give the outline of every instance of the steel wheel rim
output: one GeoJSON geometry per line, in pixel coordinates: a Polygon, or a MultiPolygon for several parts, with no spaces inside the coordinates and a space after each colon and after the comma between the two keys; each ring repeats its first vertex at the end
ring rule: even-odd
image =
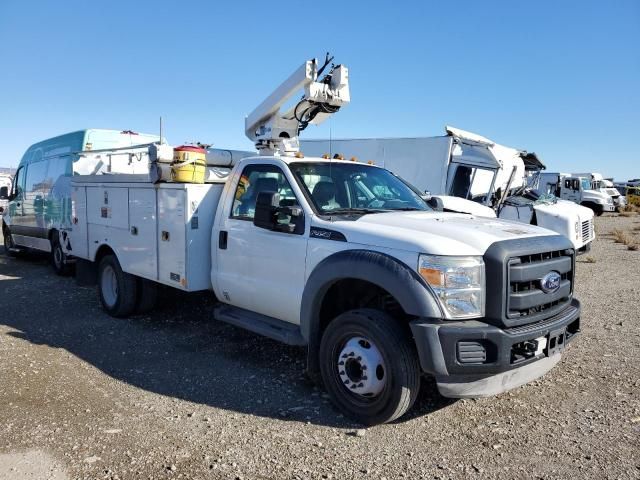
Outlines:
{"type": "Polygon", "coordinates": [[[63,255],[61,247],[59,244],[55,244],[53,256],[54,254],[54,262],[56,266],[56,267],[61,268],[63,264],[63,255]]]}
{"type": "Polygon", "coordinates": [[[114,269],[111,265],[107,265],[102,271],[101,282],[101,286],[102,296],[105,303],[108,307],[112,308],[116,304],[118,297],[118,289],[117,278],[116,273],[114,269]]]}
{"type": "Polygon", "coordinates": [[[362,336],[353,336],[346,339],[337,355],[335,370],[338,375],[338,380],[344,390],[362,401],[373,400],[379,397],[386,388],[388,379],[388,369],[380,349],[370,340],[362,336]]]}

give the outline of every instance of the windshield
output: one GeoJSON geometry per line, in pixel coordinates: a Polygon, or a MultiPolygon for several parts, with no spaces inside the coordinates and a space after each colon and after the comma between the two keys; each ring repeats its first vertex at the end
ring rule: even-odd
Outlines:
{"type": "Polygon", "coordinates": [[[581,179],[582,189],[585,190],[590,190],[591,188],[591,184],[590,180],[586,179],[587,178],[583,178],[581,179]]]}
{"type": "Polygon", "coordinates": [[[300,162],[290,164],[290,169],[311,199],[318,213],[323,214],[376,213],[393,210],[416,210],[427,211],[431,209],[421,197],[393,174],[385,169],[358,163],[323,163],[300,162]]]}

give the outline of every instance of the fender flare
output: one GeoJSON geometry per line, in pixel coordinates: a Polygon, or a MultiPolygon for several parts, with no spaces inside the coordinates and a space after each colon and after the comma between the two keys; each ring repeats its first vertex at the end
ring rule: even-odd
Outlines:
{"type": "Polygon", "coordinates": [[[363,280],[379,286],[395,298],[406,313],[413,316],[425,318],[443,318],[444,315],[431,288],[416,271],[392,256],[379,252],[367,250],[345,250],[327,257],[317,265],[307,280],[302,296],[300,320],[301,333],[309,347],[308,370],[312,376],[317,370],[317,354],[320,343],[320,308],[323,300],[330,287],[338,281],[345,279],[363,280]]]}

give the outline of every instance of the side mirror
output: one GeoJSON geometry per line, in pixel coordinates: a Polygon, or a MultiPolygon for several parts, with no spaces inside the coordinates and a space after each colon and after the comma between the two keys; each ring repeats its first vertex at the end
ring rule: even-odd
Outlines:
{"type": "Polygon", "coordinates": [[[281,202],[279,193],[273,192],[261,192],[257,196],[253,223],[257,227],[277,231],[292,233],[296,231],[296,224],[300,222],[279,222],[281,215],[291,217],[291,219],[302,216],[303,212],[302,208],[296,205],[286,206],[281,206],[281,202]]]}
{"type": "Polygon", "coordinates": [[[426,202],[429,205],[436,211],[444,211],[444,208],[442,200],[438,197],[431,196],[426,202]]]}
{"type": "Polygon", "coordinates": [[[253,222],[256,227],[263,228],[269,230],[275,230],[277,225],[277,218],[280,202],[280,197],[279,193],[273,192],[259,192],[257,196],[253,222]]]}
{"type": "Polygon", "coordinates": [[[9,196],[8,187],[4,186],[2,187],[0,187],[0,200],[8,200],[9,198],[9,196]]]}

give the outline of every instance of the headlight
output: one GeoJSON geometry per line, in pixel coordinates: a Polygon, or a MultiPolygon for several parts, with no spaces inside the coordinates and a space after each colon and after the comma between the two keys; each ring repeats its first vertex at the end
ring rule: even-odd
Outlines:
{"type": "Polygon", "coordinates": [[[482,317],[485,313],[485,274],[484,263],[481,257],[466,257],[419,255],[418,272],[433,289],[448,318],[453,319],[482,317]]]}
{"type": "Polygon", "coordinates": [[[574,225],[574,229],[576,234],[579,233],[580,227],[580,222],[578,221],[576,221],[574,225]]]}

